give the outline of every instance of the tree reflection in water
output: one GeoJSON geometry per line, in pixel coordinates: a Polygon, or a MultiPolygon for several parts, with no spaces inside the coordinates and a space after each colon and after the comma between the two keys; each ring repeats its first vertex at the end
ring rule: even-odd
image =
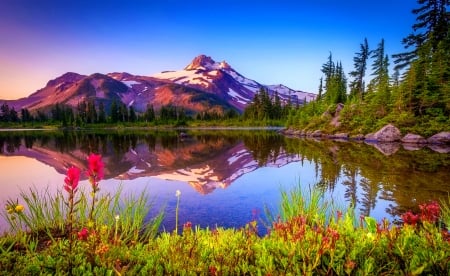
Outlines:
{"type": "MultiPolygon", "coordinates": [[[[428,148],[411,151],[400,147],[394,154],[386,155],[373,146],[353,142],[319,141],[304,139],[293,139],[282,136],[273,131],[251,130],[211,130],[207,131],[201,130],[175,131],[123,131],[108,130],[95,132],[85,131],[63,131],[59,132],[43,131],[0,132],[0,155],[25,155],[32,154],[24,149],[39,149],[39,153],[34,153],[34,158],[39,159],[45,154],[58,156],[62,163],[59,169],[57,163],[50,163],[62,174],[69,163],[84,163],[84,158],[91,152],[103,154],[106,163],[105,176],[111,178],[128,178],[168,173],[179,170],[206,171],[211,174],[205,181],[215,181],[226,188],[232,181],[255,168],[277,163],[282,158],[281,166],[291,162],[298,162],[301,167],[306,160],[314,164],[317,181],[316,187],[331,193],[340,186],[344,191],[343,195],[347,203],[357,207],[360,213],[368,216],[380,200],[389,202],[385,213],[395,216],[410,209],[416,209],[418,204],[432,199],[448,200],[448,192],[450,188],[450,154],[436,152],[428,148]],[[253,168],[247,167],[249,160],[257,163],[253,168]],[[141,174],[132,175],[129,173],[132,168],[141,174]]],[[[211,193],[215,188],[204,188],[203,193],[211,193]]]]}

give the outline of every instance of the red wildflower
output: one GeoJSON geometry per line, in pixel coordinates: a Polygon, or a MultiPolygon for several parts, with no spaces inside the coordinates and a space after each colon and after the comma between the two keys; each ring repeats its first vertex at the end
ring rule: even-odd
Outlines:
{"type": "Polygon", "coordinates": [[[427,204],[423,204],[419,205],[420,211],[421,209],[421,213],[420,217],[422,221],[425,221],[433,223],[438,221],[440,214],[440,208],[439,204],[435,201],[433,201],[427,204]]]}
{"type": "Polygon", "coordinates": [[[80,173],[80,170],[77,168],[72,166],[72,167],[69,168],[67,172],[67,175],[64,180],[65,184],[64,185],[64,189],[68,192],[75,191],[78,185],[80,173]]]}
{"type": "Polygon", "coordinates": [[[416,225],[419,220],[419,215],[415,215],[410,211],[409,211],[400,216],[405,224],[414,225],[412,226],[416,225]]]}
{"type": "Polygon", "coordinates": [[[77,233],[79,241],[80,240],[85,240],[83,241],[87,240],[87,239],[89,235],[89,230],[88,232],[87,228],[84,227],[82,230],[77,233]]]}
{"type": "Polygon", "coordinates": [[[185,229],[191,229],[192,227],[192,223],[189,221],[187,222],[183,225],[183,229],[187,230],[185,229]]]}
{"type": "Polygon", "coordinates": [[[101,179],[103,179],[104,175],[103,171],[104,167],[104,163],[101,161],[102,157],[101,155],[91,154],[88,158],[88,164],[89,168],[87,173],[91,181],[92,184],[96,186],[101,179]]]}

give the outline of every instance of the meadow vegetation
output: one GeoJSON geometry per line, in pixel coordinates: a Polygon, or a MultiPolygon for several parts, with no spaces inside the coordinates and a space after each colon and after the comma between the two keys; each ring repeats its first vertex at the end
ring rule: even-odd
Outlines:
{"type": "MultiPolygon", "coordinates": [[[[282,198],[277,214],[267,210],[264,218],[256,219],[239,229],[209,228],[203,229],[191,224],[186,218],[176,218],[181,225],[171,232],[159,231],[164,211],[152,219],[146,217],[151,207],[148,197],[143,193],[137,197],[125,197],[120,190],[112,194],[100,194],[103,164],[99,155],[91,154],[88,159],[89,167],[86,173],[90,184],[87,191],[77,185],[82,172],[73,166],[69,168],[61,190],[54,194],[34,189],[22,192],[20,198],[8,200],[2,214],[9,224],[11,230],[0,237],[0,275],[185,275],[322,275],[399,274],[416,275],[420,274],[447,275],[450,271],[450,235],[446,227],[450,222],[450,208],[447,203],[427,202],[421,204],[418,212],[408,211],[402,215],[402,225],[395,225],[387,220],[377,222],[373,217],[358,216],[352,208],[343,210],[324,200],[320,190],[303,191],[300,186],[290,191],[281,191],[282,198]],[[268,228],[268,233],[262,237],[257,234],[257,223],[264,223],[268,228]]],[[[176,190],[177,208],[182,208],[182,194],[176,190]]]]}

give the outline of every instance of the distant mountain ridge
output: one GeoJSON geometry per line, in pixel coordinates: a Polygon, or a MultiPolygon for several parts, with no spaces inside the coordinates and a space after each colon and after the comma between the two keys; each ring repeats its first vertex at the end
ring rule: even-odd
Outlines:
{"type": "Polygon", "coordinates": [[[16,100],[1,100],[17,110],[26,108],[31,111],[49,108],[57,103],[64,104],[74,107],[79,103],[86,100],[94,100],[96,104],[102,102],[108,111],[112,101],[121,102],[128,106],[132,106],[137,112],[144,112],[150,104],[156,109],[169,104],[183,108],[189,112],[215,111],[220,114],[230,109],[235,109],[242,112],[248,104],[252,102],[255,94],[262,88],[266,89],[272,95],[277,92],[282,101],[301,104],[315,99],[315,94],[301,91],[297,91],[281,84],[275,85],[264,85],[245,77],[232,68],[226,61],[216,62],[211,57],[204,55],[199,55],[182,70],[174,71],[166,71],[150,76],[141,76],[117,72],[105,74],[96,73],[88,76],[70,72],[49,81],[45,87],[38,90],[29,96],[16,100]]]}

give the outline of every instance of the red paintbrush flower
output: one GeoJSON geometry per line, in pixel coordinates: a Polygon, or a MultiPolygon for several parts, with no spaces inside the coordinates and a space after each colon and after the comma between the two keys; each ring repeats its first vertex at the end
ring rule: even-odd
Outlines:
{"type": "Polygon", "coordinates": [[[89,167],[87,172],[88,176],[89,177],[92,184],[96,186],[101,179],[103,179],[104,175],[104,164],[101,159],[102,159],[102,155],[90,154],[88,158],[88,167],[89,167]]]}
{"type": "Polygon", "coordinates": [[[417,224],[419,220],[419,215],[415,215],[410,211],[409,211],[400,216],[405,224],[413,225],[413,226],[417,224]]]}
{"type": "Polygon", "coordinates": [[[64,188],[67,192],[71,193],[69,192],[75,191],[78,185],[80,174],[80,170],[77,168],[72,166],[68,169],[67,174],[64,180],[65,184],[64,183],[64,188]]]}
{"type": "Polygon", "coordinates": [[[89,230],[88,232],[87,228],[84,227],[82,230],[77,233],[78,239],[81,240],[85,240],[83,241],[87,240],[87,239],[89,235],[89,230]]]}

